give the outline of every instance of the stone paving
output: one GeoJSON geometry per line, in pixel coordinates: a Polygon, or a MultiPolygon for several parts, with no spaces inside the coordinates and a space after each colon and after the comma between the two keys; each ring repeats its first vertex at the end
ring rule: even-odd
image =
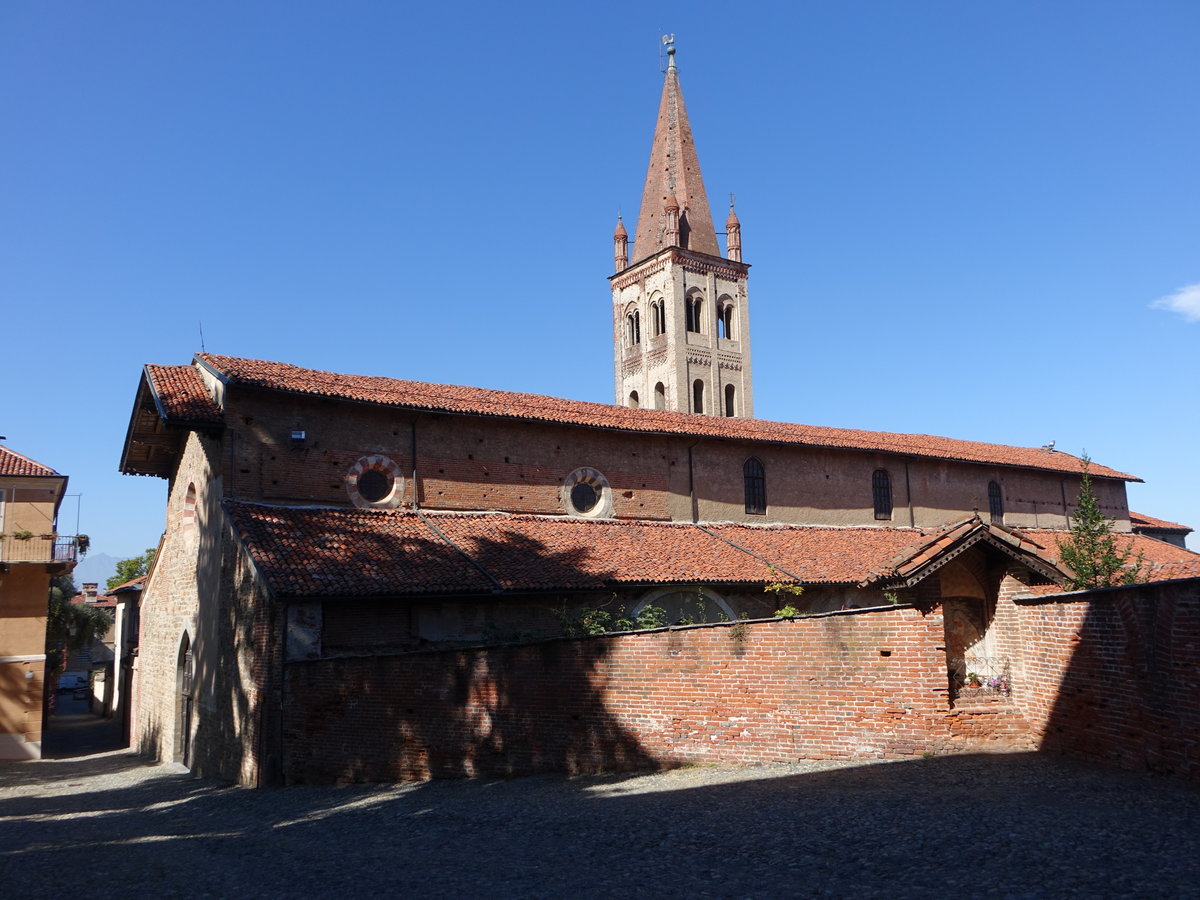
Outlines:
{"type": "Polygon", "coordinates": [[[1034,754],[947,757],[873,764],[823,762],[741,769],[696,767],[656,774],[432,782],[428,784],[247,790],[193,778],[178,766],[150,764],[124,750],[72,758],[0,765],[0,883],[11,897],[314,897],[327,895],[445,897],[785,897],[992,897],[1200,897],[1200,789],[1174,780],[1110,771],[1034,754]]]}

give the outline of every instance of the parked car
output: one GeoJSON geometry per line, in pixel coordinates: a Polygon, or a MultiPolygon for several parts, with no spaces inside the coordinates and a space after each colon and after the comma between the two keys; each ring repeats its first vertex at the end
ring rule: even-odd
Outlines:
{"type": "Polygon", "coordinates": [[[73,672],[63,673],[59,680],[58,687],[58,693],[71,692],[86,692],[90,687],[88,675],[85,673],[73,672]]]}

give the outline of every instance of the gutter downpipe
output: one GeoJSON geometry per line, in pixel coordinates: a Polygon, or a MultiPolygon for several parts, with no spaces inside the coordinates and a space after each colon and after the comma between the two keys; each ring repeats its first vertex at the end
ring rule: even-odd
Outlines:
{"type": "Polygon", "coordinates": [[[415,416],[410,424],[411,444],[410,448],[412,469],[411,474],[412,498],[412,508],[414,512],[419,511],[417,475],[417,446],[416,419],[415,416]]]}

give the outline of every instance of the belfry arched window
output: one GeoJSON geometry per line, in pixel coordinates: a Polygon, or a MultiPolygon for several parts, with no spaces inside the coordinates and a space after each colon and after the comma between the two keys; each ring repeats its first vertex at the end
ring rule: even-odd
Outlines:
{"type": "Polygon", "coordinates": [[[685,298],[685,310],[686,330],[695,333],[702,333],[702,321],[703,299],[700,295],[694,294],[685,298]]]}
{"type": "Polygon", "coordinates": [[[652,324],[652,336],[658,336],[666,332],[665,319],[665,307],[663,302],[659,300],[651,301],[650,305],[652,324]]]}
{"type": "Polygon", "coordinates": [[[745,513],[752,515],[765,515],[767,507],[765,472],[761,462],[752,457],[744,463],[743,469],[744,481],[745,513]]]}
{"type": "Polygon", "coordinates": [[[999,524],[1003,523],[1004,512],[1002,491],[1000,485],[995,481],[990,481],[988,485],[989,512],[991,522],[999,524]]]}
{"type": "Polygon", "coordinates": [[[631,347],[640,344],[640,313],[636,309],[626,315],[626,335],[627,345],[631,347]]]}
{"type": "Polygon", "coordinates": [[[726,417],[732,417],[736,415],[735,408],[735,387],[732,383],[725,386],[725,406],[724,413],[726,417]]]}
{"type": "Polygon", "coordinates": [[[890,520],[892,516],[893,505],[892,498],[892,492],[889,473],[884,469],[878,469],[873,473],[872,486],[875,520],[890,520]]]}
{"type": "Polygon", "coordinates": [[[705,410],[704,407],[704,382],[700,379],[696,379],[693,384],[693,412],[703,414],[705,410]]]}
{"type": "Polygon", "coordinates": [[[654,409],[659,410],[666,410],[665,388],[662,382],[658,382],[655,386],[654,393],[654,409]]]}
{"type": "Polygon", "coordinates": [[[729,340],[734,339],[733,323],[734,305],[730,302],[722,302],[718,312],[718,337],[729,340]]]}
{"type": "Polygon", "coordinates": [[[640,404],[638,392],[636,390],[629,393],[629,406],[632,408],[639,408],[640,404]]]}

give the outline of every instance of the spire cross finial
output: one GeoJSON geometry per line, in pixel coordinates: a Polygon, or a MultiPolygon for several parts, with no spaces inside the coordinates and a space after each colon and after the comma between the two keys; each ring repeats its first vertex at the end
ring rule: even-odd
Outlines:
{"type": "Polygon", "coordinates": [[[731,210],[735,207],[735,196],[731,191],[729,194],[730,200],[730,206],[731,210]]]}

